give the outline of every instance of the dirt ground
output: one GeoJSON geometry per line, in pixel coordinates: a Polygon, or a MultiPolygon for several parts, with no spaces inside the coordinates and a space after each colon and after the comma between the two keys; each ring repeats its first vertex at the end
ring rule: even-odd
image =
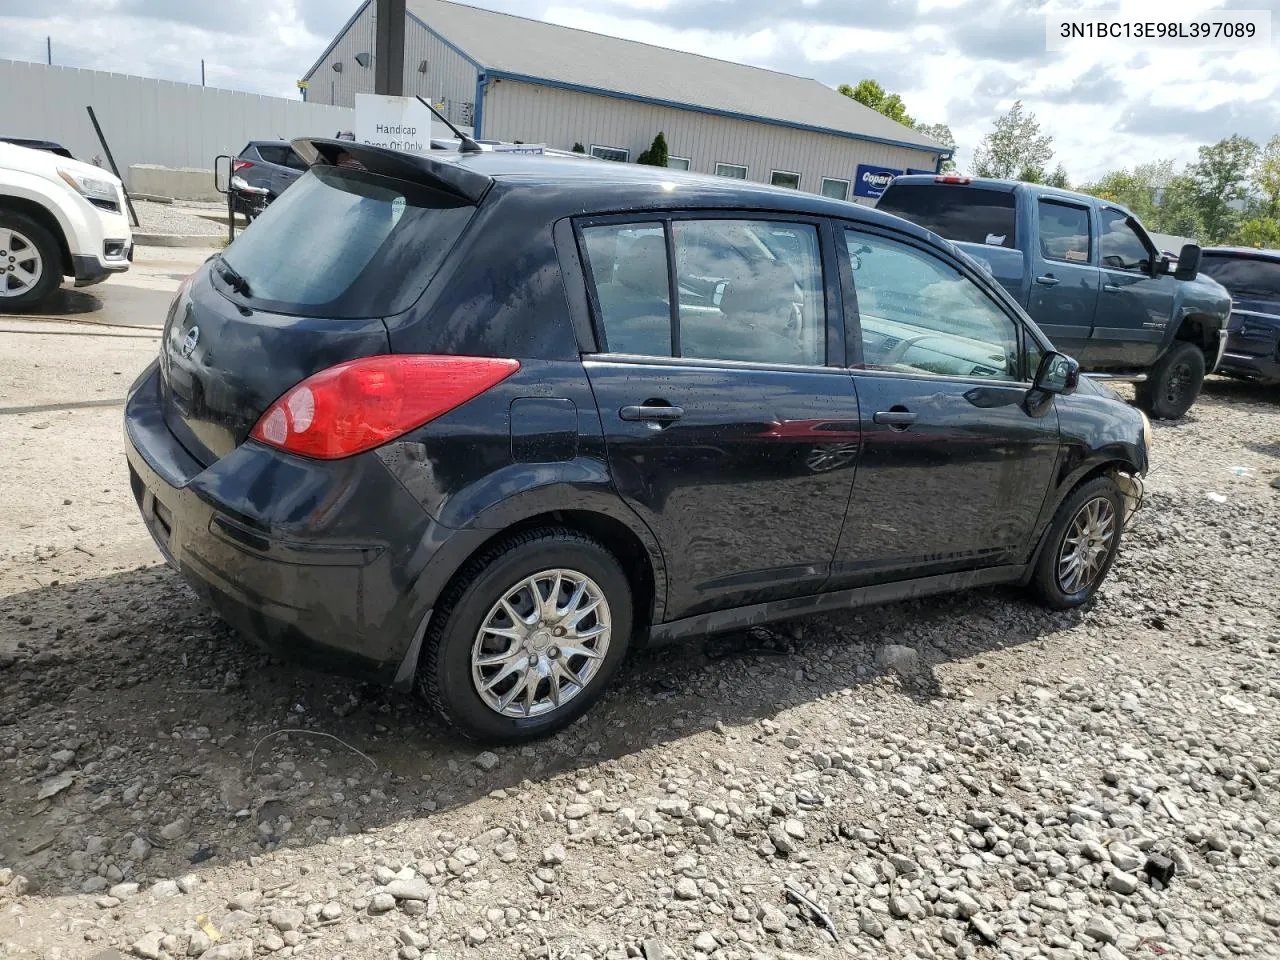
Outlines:
{"type": "Polygon", "coordinates": [[[208,613],[160,559],[137,516],[127,482],[118,401],[157,349],[156,332],[0,319],[0,879],[0,958],[89,958],[109,948],[140,957],[245,960],[254,956],[619,958],[1008,957],[1280,956],[1280,575],[1280,489],[1280,393],[1216,378],[1186,420],[1158,426],[1149,492],[1101,598],[1086,611],[1050,614],[1013,590],[987,590],[823,618],[636,657],[613,692],[572,730],[530,747],[482,752],[452,739],[413,700],[267,659],[208,613]]]}

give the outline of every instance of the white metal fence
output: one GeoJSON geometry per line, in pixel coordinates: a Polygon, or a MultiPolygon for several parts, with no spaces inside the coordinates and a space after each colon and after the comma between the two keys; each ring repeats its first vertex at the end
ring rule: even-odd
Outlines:
{"type": "Polygon", "coordinates": [[[0,113],[0,136],[53,140],[68,148],[77,158],[109,167],[85,108],[92,105],[114,157],[127,184],[131,164],[145,164],[212,169],[215,155],[237,154],[250,139],[290,138],[309,135],[328,136],[355,128],[352,109],[198,86],[121,74],[0,59],[0,90],[4,90],[4,109],[0,113]]]}

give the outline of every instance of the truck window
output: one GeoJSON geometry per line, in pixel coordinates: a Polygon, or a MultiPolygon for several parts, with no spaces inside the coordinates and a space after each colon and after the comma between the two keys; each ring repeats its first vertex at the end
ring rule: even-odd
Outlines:
{"type": "Polygon", "coordinates": [[[899,216],[930,230],[949,240],[1011,248],[1015,248],[1015,199],[1012,192],[967,185],[926,183],[891,184],[877,203],[877,209],[899,216]]]}
{"type": "Polygon", "coordinates": [[[1090,259],[1090,235],[1089,212],[1086,207],[1042,199],[1038,202],[1038,221],[1041,256],[1047,259],[1086,264],[1090,259]]]}
{"type": "Polygon", "coordinates": [[[1270,260],[1261,258],[1205,253],[1201,261],[1201,271],[1224,286],[1236,300],[1266,301],[1280,303],[1280,260],[1270,260]]]}
{"type": "Polygon", "coordinates": [[[1146,245],[1131,225],[1128,216],[1121,211],[1103,208],[1100,212],[1100,248],[1102,265],[1109,268],[1138,272],[1146,270],[1150,255],[1146,245]]]}

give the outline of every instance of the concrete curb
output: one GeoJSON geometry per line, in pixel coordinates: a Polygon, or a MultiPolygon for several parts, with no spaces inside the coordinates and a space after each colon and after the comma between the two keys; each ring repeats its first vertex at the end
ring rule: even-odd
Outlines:
{"type": "Polygon", "coordinates": [[[215,247],[225,243],[226,234],[210,235],[192,235],[144,233],[134,232],[133,237],[134,244],[138,246],[183,247],[215,247]]]}

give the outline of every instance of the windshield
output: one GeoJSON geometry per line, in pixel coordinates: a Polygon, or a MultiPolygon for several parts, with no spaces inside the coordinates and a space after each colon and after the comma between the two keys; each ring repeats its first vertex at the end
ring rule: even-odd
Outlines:
{"type": "Polygon", "coordinates": [[[916,183],[901,184],[891,183],[877,204],[877,209],[901,217],[926,228],[949,240],[1011,248],[1015,247],[1015,199],[1011,192],[966,185],[916,183]]]}
{"type": "Polygon", "coordinates": [[[394,314],[408,308],[418,298],[465,227],[476,208],[462,200],[431,188],[350,169],[316,166],[274,202],[220,255],[234,277],[215,269],[225,294],[273,312],[332,318],[365,318],[394,314]]]}
{"type": "Polygon", "coordinates": [[[1280,303],[1280,261],[1244,256],[1232,256],[1205,253],[1202,258],[1200,269],[1227,289],[1234,299],[1241,300],[1268,301],[1280,303]]]}

